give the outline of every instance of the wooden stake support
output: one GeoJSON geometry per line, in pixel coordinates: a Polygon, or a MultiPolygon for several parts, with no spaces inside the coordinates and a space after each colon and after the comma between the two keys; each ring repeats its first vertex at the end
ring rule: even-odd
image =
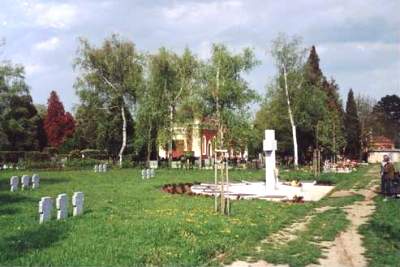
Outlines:
{"type": "Polygon", "coordinates": [[[226,155],[228,151],[225,149],[216,149],[214,155],[214,176],[215,174],[214,180],[216,188],[220,182],[220,195],[219,193],[220,200],[220,204],[218,208],[218,194],[215,194],[215,212],[221,211],[221,214],[229,215],[230,211],[230,202],[229,195],[225,199],[225,192],[229,192],[229,184],[228,161],[228,157],[224,155],[226,155]]]}

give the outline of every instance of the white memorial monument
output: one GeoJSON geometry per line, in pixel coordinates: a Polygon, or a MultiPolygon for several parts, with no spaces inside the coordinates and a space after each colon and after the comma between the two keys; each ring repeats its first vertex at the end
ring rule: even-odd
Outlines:
{"type": "Polygon", "coordinates": [[[151,169],[148,169],[146,170],[147,174],[146,172],[147,179],[150,179],[151,175],[151,169]]]}
{"type": "Polygon", "coordinates": [[[265,138],[263,141],[263,150],[265,153],[265,174],[266,188],[267,192],[274,191],[278,189],[278,178],[276,175],[276,157],[275,153],[277,149],[277,142],[275,139],[275,131],[273,130],[265,130],[265,138]]]}
{"type": "Polygon", "coordinates": [[[21,186],[22,190],[25,190],[29,188],[29,183],[30,177],[27,175],[23,175],[21,178],[21,186]]]}
{"type": "Polygon", "coordinates": [[[150,169],[151,178],[154,178],[155,176],[155,171],[152,167],[152,169],[150,169]]]}
{"type": "Polygon", "coordinates": [[[142,179],[146,179],[147,177],[147,173],[146,169],[144,169],[141,171],[142,179]]]}
{"type": "Polygon", "coordinates": [[[18,176],[12,176],[10,180],[10,188],[11,186],[10,191],[12,192],[16,192],[18,190],[19,178],[18,176]]]}
{"type": "Polygon", "coordinates": [[[32,176],[32,189],[36,189],[39,188],[40,179],[39,175],[35,174],[32,176]]]}
{"type": "Polygon", "coordinates": [[[57,216],[57,220],[66,219],[68,216],[68,199],[67,194],[63,193],[64,194],[59,194],[57,198],[56,199],[57,216]]]}
{"type": "Polygon", "coordinates": [[[73,211],[73,216],[77,216],[82,214],[83,213],[84,195],[82,192],[75,192],[73,195],[72,199],[73,211]]]}
{"type": "Polygon", "coordinates": [[[40,201],[39,202],[39,223],[43,223],[50,220],[51,219],[52,205],[52,199],[49,197],[42,197],[40,201]]]}

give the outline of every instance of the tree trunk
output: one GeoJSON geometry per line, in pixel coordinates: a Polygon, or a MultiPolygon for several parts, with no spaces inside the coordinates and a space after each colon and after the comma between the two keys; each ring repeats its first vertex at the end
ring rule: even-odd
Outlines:
{"type": "Polygon", "coordinates": [[[127,124],[125,115],[125,111],[124,106],[121,106],[121,113],[123,122],[122,131],[122,143],[121,148],[119,154],[119,164],[122,169],[122,166],[123,154],[126,147],[127,135],[126,130],[127,124]]]}
{"type": "Polygon", "coordinates": [[[285,87],[285,91],[288,108],[289,117],[292,129],[293,146],[294,150],[294,165],[297,170],[298,167],[298,144],[297,139],[296,128],[291,108],[290,100],[289,95],[288,88],[287,73],[286,68],[283,64],[284,79],[285,87]]]}
{"type": "Polygon", "coordinates": [[[223,136],[222,129],[220,112],[219,101],[219,83],[220,69],[218,65],[216,76],[216,109],[218,124],[217,136],[218,144],[218,149],[221,149],[223,145],[223,136]]]}
{"type": "Polygon", "coordinates": [[[173,109],[174,109],[172,104],[170,107],[170,139],[168,145],[168,164],[170,168],[172,167],[172,163],[173,145],[173,109]]]}
{"type": "Polygon", "coordinates": [[[150,165],[149,160],[150,162],[151,156],[151,150],[152,142],[151,133],[152,129],[151,124],[148,131],[147,151],[146,160],[146,166],[149,167],[150,165]]]}

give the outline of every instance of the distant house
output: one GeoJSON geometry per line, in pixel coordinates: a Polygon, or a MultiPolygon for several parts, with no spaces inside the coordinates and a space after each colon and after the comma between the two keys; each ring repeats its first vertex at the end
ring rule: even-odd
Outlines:
{"type": "Polygon", "coordinates": [[[371,139],[368,152],[368,162],[371,163],[378,163],[382,161],[384,155],[388,155],[394,163],[395,162],[400,162],[400,149],[396,149],[394,141],[384,136],[376,136],[371,139]]]}
{"type": "MultiPolygon", "coordinates": [[[[175,126],[173,130],[173,141],[172,158],[177,159],[184,155],[187,152],[192,152],[194,157],[200,159],[205,159],[212,158],[214,149],[214,141],[217,135],[217,131],[214,127],[210,126],[205,126],[205,124],[199,120],[195,120],[193,124],[189,125],[181,126],[175,126]]],[[[168,151],[165,150],[165,147],[159,147],[159,158],[168,158],[168,151]]]]}
{"type": "MultiPolygon", "coordinates": [[[[182,156],[187,152],[191,152],[195,158],[202,160],[209,159],[213,158],[214,154],[215,145],[215,141],[217,136],[217,130],[215,126],[215,122],[209,119],[205,119],[201,120],[197,119],[192,124],[182,125],[178,125],[174,127],[173,139],[172,156],[173,159],[178,159],[182,156]]],[[[168,152],[165,147],[159,147],[159,158],[168,158],[168,152]]],[[[233,149],[229,149],[230,158],[231,157],[243,158],[247,157],[247,151],[242,155],[241,153],[237,154],[234,153],[233,149]]]]}

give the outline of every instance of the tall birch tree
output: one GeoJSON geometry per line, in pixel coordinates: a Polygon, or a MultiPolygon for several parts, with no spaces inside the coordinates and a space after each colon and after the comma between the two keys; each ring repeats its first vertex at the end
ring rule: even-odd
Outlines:
{"type": "Polygon", "coordinates": [[[96,47],[90,44],[88,40],[84,39],[80,39],[80,46],[78,50],[78,55],[75,61],[75,67],[79,69],[80,73],[76,84],[78,95],[81,90],[88,90],[93,92],[103,105],[97,108],[118,112],[122,119],[122,123],[121,127],[122,135],[121,146],[118,154],[120,167],[122,166],[123,154],[127,144],[127,114],[136,101],[137,95],[142,85],[143,75],[143,57],[137,50],[132,42],[122,39],[116,35],[112,35],[110,38],[106,39],[100,47],[96,47]]]}
{"type": "Polygon", "coordinates": [[[277,84],[285,93],[287,107],[289,119],[291,125],[292,137],[293,141],[294,163],[296,169],[298,166],[298,146],[296,128],[296,123],[294,117],[292,103],[292,92],[297,89],[301,88],[303,83],[304,77],[303,73],[304,59],[306,51],[301,45],[301,39],[298,37],[294,37],[290,39],[285,34],[280,34],[272,43],[271,53],[278,71],[278,80],[277,84]]]}

